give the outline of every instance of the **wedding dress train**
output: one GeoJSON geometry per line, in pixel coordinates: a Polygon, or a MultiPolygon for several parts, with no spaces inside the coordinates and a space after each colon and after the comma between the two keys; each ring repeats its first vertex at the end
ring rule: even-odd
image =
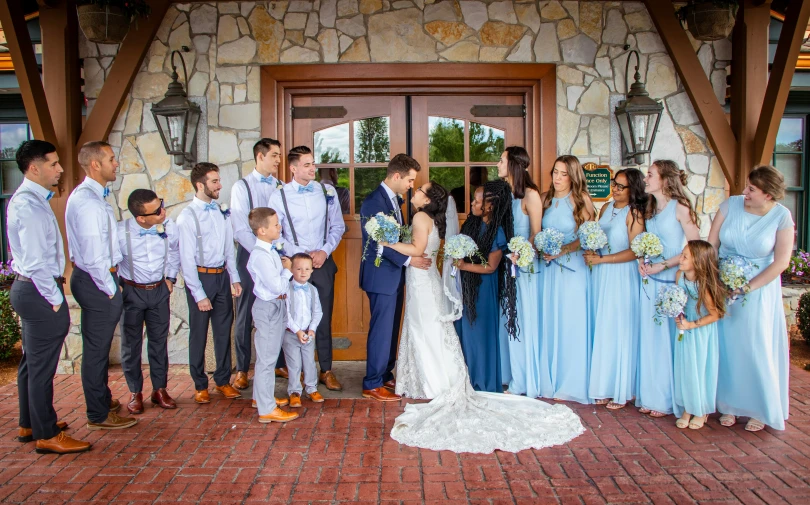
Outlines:
{"type": "MultiPolygon", "coordinates": [[[[448,315],[442,307],[446,307],[445,287],[434,262],[428,271],[409,267],[406,271],[406,302],[397,365],[396,392],[410,398],[433,399],[428,403],[410,404],[396,420],[390,436],[401,444],[435,450],[447,450],[455,452],[490,453],[496,449],[511,452],[563,444],[585,431],[579,418],[569,407],[560,404],[554,405],[521,396],[473,391],[459,341],[452,322],[458,308],[448,315]]],[[[435,260],[440,241],[435,225],[429,236],[425,253],[435,260]]]]}

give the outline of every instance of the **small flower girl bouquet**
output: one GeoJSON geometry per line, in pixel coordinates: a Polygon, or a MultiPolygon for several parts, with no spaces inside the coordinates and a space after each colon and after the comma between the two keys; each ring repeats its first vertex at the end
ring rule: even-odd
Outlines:
{"type": "MultiPolygon", "coordinates": [[[[481,259],[483,264],[486,264],[486,260],[478,250],[477,245],[473,239],[467,235],[463,234],[457,234],[445,240],[444,251],[445,256],[455,260],[460,260],[464,258],[476,256],[481,259]]],[[[451,271],[451,276],[455,277],[458,270],[454,264],[451,271]]]]}
{"type": "MultiPolygon", "coordinates": [[[[746,258],[735,255],[719,259],[720,279],[729,289],[733,291],[743,287],[750,282],[754,275],[755,270],[758,266],[746,258]]],[[[736,294],[730,297],[729,305],[733,304],[739,298],[736,294]]],[[[745,295],[743,298],[743,306],[745,303],[745,295]]]]}
{"type": "MultiPolygon", "coordinates": [[[[581,225],[578,231],[578,236],[580,240],[580,245],[582,249],[596,252],[601,258],[602,256],[601,249],[608,246],[608,239],[606,234],[597,221],[587,221],[581,225]]],[[[589,265],[589,268],[592,272],[592,266],[589,265]]]]}
{"type": "MultiPolygon", "coordinates": [[[[656,314],[654,318],[657,325],[663,324],[659,317],[670,318],[675,318],[682,315],[687,302],[687,292],[680,286],[671,283],[671,285],[660,286],[658,295],[655,302],[656,314]]],[[[684,332],[679,329],[679,334],[678,341],[682,341],[684,332]]]]}
{"type": "MultiPolygon", "coordinates": [[[[364,247],[363,259],[370,241],[373,240],[378,243],[396,244],[400,241],[401,227],[393,215],[388,215],[380,212],[368,219],[364,227],[369,237],[364,247]]],[[[379,267],[381,262],[382,253],[378,251],[375,260],[375,266],[379,267]]]]}
{"type": "MultiPolygon", "coordinates": [[[[663,246],[659,237],[653,233],[647,232],[642,232],[635,237],[631,243],[630,248],[637,257],[643,259],[645,265],[650,264],[652,258],[659,257],[663,254],[663,246]]],[[[643,280],[644,285],[648,283],[646,275],[643,280]]]]}
{"type": "Polygon", "coordinates": [[[509,251],[518,255],[517,260],[512,262],[511,269],[511,275],[514,278],[519,276],[519,269],[529,268],[529,273],[534,273],[533,263],[535,256],[535,252],[528,240],[518,234],[509,241],[508,246],[509,251]]]}

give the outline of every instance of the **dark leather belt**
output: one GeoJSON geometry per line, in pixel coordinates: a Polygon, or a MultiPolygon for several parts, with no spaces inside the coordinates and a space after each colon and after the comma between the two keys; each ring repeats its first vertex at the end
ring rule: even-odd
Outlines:
{"type": "Polygon", "coordinates": [[[134,287],[140,289],[148,290],[152,290],[157,288],[165,281],[159,281],[154,283],[148,284],[140,284],[130,280],[123,278],[118,279],[123,283],[134,287]]]}
{"type": "MultiPolygon", "coordinates": [[[[66,284],[66,280],[65,277],[59,276],[55,276],[53,277],[56,283],[62,285],[66,284]]],[[[27,277],[17,274],[15,278],[18,280],[25,282],[33,282],[32,278],[27,277]]]]}
{"type": "Polygon", "coordinates": [[[219,274],[224,272],[225,271],[225,267],[224,265],[220,267],[209,267],[197,266],[197,270],[199,273],[212,274],[219,274]]]}

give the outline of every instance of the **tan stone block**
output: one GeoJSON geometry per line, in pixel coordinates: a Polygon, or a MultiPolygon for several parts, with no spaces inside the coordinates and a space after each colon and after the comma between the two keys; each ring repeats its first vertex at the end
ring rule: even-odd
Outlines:
{"type": "Polygon", "coordinates": [[[492,46],[510,47],[518,41],[526,30],[526,27],[518,25],[512,25],[501,22],[487,22],[482,27],[479,33],[482,44],[492,46]]]}
{"type": "Polygon", "coordinates": [[[676,126],[676,130],[682,139],[687,154],[702,153],[707,150],[705,145],[701,139],[693,132],[688,127],[676,126]]]}
{"type": "Polygon", "coordinates": [[[379,62],[435,61],[438,57],[436,53],[436,41],[422,30],[422,11],[415,8],[389,12],[370,15],[368,23],[368,44],[372,61],[379,62]]]}
{"type": "Polygon", "coordinates": [[[245,64],[251,61],[255,55],[257,50],[255,41],[249,36],[244,36],[235,41],[224,44],[218,48],[217,59],[217,64],[245,64]]]}
{"type": "Polygon", "coordinates": [[[706,188],[703,194],[703,204],[700,210],[703,213],[707,214],[712,213],[716,213],[720,205],[727,197],[725,192],[723,189],[711,188],[706,188]]]}
{"type": "Polygon", "coordinates": [[[339,60],[341,62],[370,62],[370,55],[368,46],[365,37],[360,37],[353,42],[351,46],[342,54],[339,60]]]}
{"type": "Polygon", "coordinates": [[[143,108],[143,102],[135,98],[130,105],[123,133],[127,135],[135,134],[139,132],[141,123],[143,108]]]}
{"type": "Polygon", "coordinates": [[[465,62],[469,62],[478,61],[479,46],[475,43],[466,41],[462,41],[439,54],[450,61],[465,62]]]}
{"type": "Polygon", "coordinates": [[[712,156],[710,165],[709,174],[707,185],[713,188],[718,188],[722,189],[725,188],[726,180],[720,164],[717,157],[712,156]]]}
{"type": "Polygon", "coordinates": [[[146,174],[142,173],[130,174],[124,176],[118,196],[118,207],[123,210],[127,208],[127,202],[130,194],[136,189],[151,189],[149,178],[146,174]]]}
{"type": "Polygon", "coordinates": [[[137,75],[133,84],[132,93],[132,98],[147,99],[162,98],[165,94],[171,81],[170,76],[164,73],[152,74],[140,72],[137,75]]]}
{"type": "Polygon", "coordinates": [[[280,61],[286,63],[311,63],[320,61],[320,57],[319,53],[312,50],[297,46],[294,46],[281,53],[280,61]]]}
{"type": "Polygon", "coordinates": [[[568,15],[567,11],[563,8],[559,1],[555,0],[552,0],[540,10],[540,17],[551,20],[557,20],[566,18],[568,15]]]}
{"type": "Polygon", "coordinates": [[[585,2],[580,5],[580,22],[579,26],[581,31],[598,43],[601,42],[602,26],[602,6],[601,2],[585,2]]]}
{"type": "Polygon", "coordinates": [[[194,195],[194,190],[188,178],[180,175],[176,172],[171,172],[167,175],[155,183],[154,191],[162,198],[164,199],[164,203],[167,207],[190,200],[194,195]]]}
{"type": "Polygon", "coordinates": [[[134,137],[128,137],[123,140],[119,158],[119,169],[121,174],[124,175],[142,172],[145,166],[140,157],[134,145],[134,137]]]}
{"type": "Polygon", "coordinates": [[[151,132],[137,138],[137,146],[142,158],[143,159],[153,181],[161,178],[167,174],[173,165],[170,157],[166,152],[161,136],[158,132],[151,132]]]}
{"type": "Polygon", "coordinates": [[[577,35],[578,31],[572,19],[564,19],[557,24],[557,32],[559,40],[564,40],[572,37],[577,35]]]}
{"type": "Polygon", "coordinates": [[[460,22],[451,22],[438,20],[425,24],[425,30],[440,42],[446,46],[451,46],[460,40],[474,34],[473,30],[465,24],[460,22]]]}
{"type": "Polygon", "coordinates": [[[378,11],[382,9],[382,0],[360,0],[359,11],[363,14],[371,14],[378,11]]]}
{"type": "Polygon", "coordinates": [[[534,32],[538,31],[541,23],[536,4],[534,2],[526,4],[515,4],[514,7],[517,17],[520,23],[529,27],[534,32]]]}
{"type": "Polygon", "coordinates": [[[505,57],[509,50],[509,48],[495,47],[488,46],[480,47],[479,56],[479,61],[484,62],[498,62],[503,61],[505,57]]]}
{"type": "Polygon", "coordinates": [[[288,40],[298,45],[303,45],[304,41],[304,36],[303,31],[287,30],[285,36],[286,40],[288,40]]]}

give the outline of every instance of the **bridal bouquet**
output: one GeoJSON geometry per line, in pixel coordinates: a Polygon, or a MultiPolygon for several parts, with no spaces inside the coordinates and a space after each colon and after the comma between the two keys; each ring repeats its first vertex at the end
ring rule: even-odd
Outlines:
{"type": "MultiPolygon", "coordinates": [[[[720,279],[729,289],[733,291],[743,287],[754,277],[754,270],[759,267],[748,259],[741,256],[733,255],[719,259],[720,279]]],[[[729,305],[733,304],[739,298],[736,294],[730,298],[729,305]]],[[[745,295],[743,298],[743,306],[745,303],[745,295]]]]}
{"type": "MultiPolygon", "coordinates": [[[[687,302],[687,292],[680,286],[671,283],[671,285],[660,286],[658,295],[655,302],[656,314],[654,317],[656,324],[660,325],[662,322],[658,317],[675,318],[682,315],[687,302]]],[[[683,340],[683,330],[679,330],[678,342],[683,340]]]]}
{"type": "MultiPolygon", "coordinates": [[[[363,257],[365,257],[365,252],[368,246],[368,242],[372,240],[378,243],[394,244],[400,241],[401,227],[393,215],[388,215],[380,212],[368,219],[364,227],[370,239],[365,243],[363,257]]],[[[378,249],[375,261],[375,266],[380,267],[382,252],[378,249]]]]}
{"type": "MultiPolygon", "coordinates": [[[[480,258],[483,264],[486,264],[486,260],[478,250],[477,245],[473,239],[467,235],[463,234],[457,234],[445,240],[444,251],[445,256],[455,260],[460,260],[467,257],[471,257],[475,256],[480,258]]],[[[454,263],[451,272],[451,276],[455,277],[458,270],[454,263]]]]}
{"type": "MultiPolygon", "coordinates": [[[[601,258],[602,256],[601,249],[608,245],[608,239],[606,234],[597,221],[587,221],[578,229],[578,236],[580,240],[580,245],[583,250],[595,251],[601,258]]],[[[589,268],[592,272],[592,266],[589,265],[589,268]]]]}
{"type": "Polygon", "coordinates": [[[528,240],[520,235],[516,235],[508,242],[508,247],[509,251],[517,255],[517,259],[512,261],[511,270],[511,274],[513,278],[519,276],[519,269],[529,268],[529,273],[534,273],[533,264],[535,256],[535,252],[528,240]]]}
{"type": "MultiPolygon", "coordinates": [[[[647,232],[642,232],[635,237],[629,246],[637,258],[643,258],[645,265],[651,263],[651,258],[660,257],[663,253],[663,246],[659,237],[653,233],[647,232]]],[[[648,280],[645,275],[643,281],[644,285],[648,283],[648,280]]]]}
{"type": "Polygon", "coordinates": [[[534,244],[540,254],[555,256],[561,253],[565,238],[564,234],[560,231],[554,228],[545,228],[535,236],[534,244]]]}

